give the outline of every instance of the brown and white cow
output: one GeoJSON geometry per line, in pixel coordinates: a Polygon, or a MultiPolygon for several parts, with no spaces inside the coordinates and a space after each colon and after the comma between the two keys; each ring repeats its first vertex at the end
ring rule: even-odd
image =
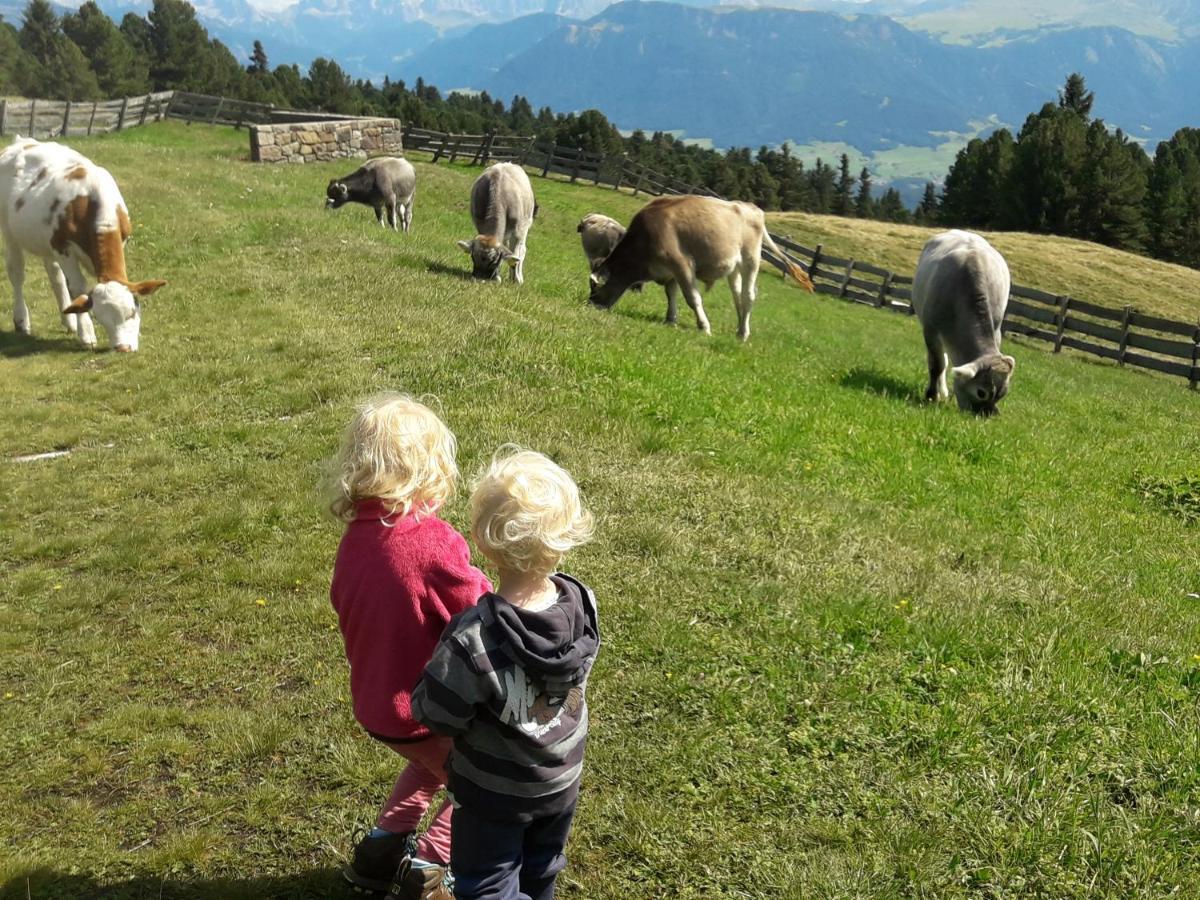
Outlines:
{"type": "MultiPolygon", "coordinates": [[[[668,303],[666,323],[676,322],[676,289],[682,289],[686,301],[695,313],[699,330],[711,333],[698,284],[704,284],[706,290],[719,279],[728,279],[738,319],[737,337],[746,341],[750,333],[750,314],[756,295],[756,283],[763,245],[782,259],[787,260],[766,232],[764,212],[752,204],[698,196],[678,196],[653,199],[633,217],[625,236],[591,275],[590,303],[603,308],[611,308],[628,288],[640,282],[654,281],[665,286],[668,303]]],[[[802,268],[788,261],[789,272],[798,283],[812,291],[812,282],[802,268]]]]}
{"type": "Polygon", "coordinates": [[[4,242],[7,273],[14,292],[14,324],[18,332],[30,333],[29,313],[23,295],[26,253],[42,258],[66,328],[75,331],[81,343],[90,348],[96,344],[92,315],[103,325],[112,346],[119,351],[137,351],[140,332],[140,298],[149,295],[167,282],[159,280],[130,283],[125,269],[124,244],[132,229],[126,205],[111,174],[66,146],[19,137],[0,154],[0,237],[4,242]],[[89,291],[84,271],[96,277],[96,285],[89,291]]]}

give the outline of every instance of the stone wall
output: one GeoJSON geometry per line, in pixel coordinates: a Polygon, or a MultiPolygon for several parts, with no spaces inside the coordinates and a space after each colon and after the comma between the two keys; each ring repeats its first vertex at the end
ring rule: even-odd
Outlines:
{"type": "Polygon", "coordinates": [[[277,163],[302,163],[374,155],[391,155],[402,153],[402,130],[400,120],[392,118],[357,118],[331,121],[315,121],[287,124],[250,126],[251,161],[277,163]]]}

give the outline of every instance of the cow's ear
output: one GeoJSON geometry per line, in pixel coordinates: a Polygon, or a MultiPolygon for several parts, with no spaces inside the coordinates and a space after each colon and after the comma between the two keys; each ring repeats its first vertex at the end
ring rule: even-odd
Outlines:
{"type": "Polygon", "coordinates": [[[506,259],[511,262],[515,260],[515,258],[511,250],[504,246],[500,246],[498,250],[501,259],[506,259]]]}
{"type": "Polygon", "coordinates": [[[89,311],[93,308],[93,302],[90,294],[77,296],[63,311],[64,314],[77,314],[89,311]]]}
{"type": "Polygon", "coordinates": [[[1007,355],[1001,354],[1001,359],[1008,365],[1010,375],[1015,369],[1015,359],[1012,357],[1007,355]]]}
{"type": "Polygon", "coordinates": [[[972,361],[960,366],[953,367],[952,372],[955,377],[960,379],[969,380],[975,377],[979,370],[978,362],[972,361]]]}
{"type": "Polygon", "coordinates": [[[590,283],[593,288],[597,288],[604,284],[605,280],[598,271],[594,271],[590,274],[589,279],[590,283]]]}
{"type": "Polygon", "coordinates": [[[129,290],[133,293],[139,296],[148,296],[160,288],[166,286],[168,282],[161,280],[147,280],[127,285],[129,290]]]}
{"type": "Polygon", "coordinates": [[[515,268],[520,261],[518,257],[510,253],[504,257],[505,260],[510,266],[515,268]]]}
{"type": "Polygon", "coordinates": [[[472,252],[472,246],[471,242],[460,240],[456,243],[463,251],[469,254],[472,252]]]}

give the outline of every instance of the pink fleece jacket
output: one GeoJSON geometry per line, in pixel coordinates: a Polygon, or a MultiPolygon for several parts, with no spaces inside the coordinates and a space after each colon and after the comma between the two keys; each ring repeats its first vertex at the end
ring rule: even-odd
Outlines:
{"type": "Polygon", "coordinates": [[[338,617],[351,670],[351,691],[355,717],[364,728],[378,737],[404,742],[428,737],[429,731],[410,715],[410,696],[450,617],[473,605],[492,586],[486,576],[471,564],[468,544],[458,532],[436,516],[389,517],[382,501],[361,501],[341,540],[334,567],[330,595],[338,617]]]}

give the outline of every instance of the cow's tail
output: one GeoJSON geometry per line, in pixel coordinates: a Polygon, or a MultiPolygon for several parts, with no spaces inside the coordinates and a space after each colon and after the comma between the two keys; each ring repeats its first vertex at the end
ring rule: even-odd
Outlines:
{"type": "Polygon", "coordinates": [[[782,251],[775,244],[768,231],[764,228],[763,235],[763,243],[769,251],[782,260],[788,272],[799,284],[810,292],[815,292],[815,288],[808,273],[804,269],[794,262],[782,251]]]}

